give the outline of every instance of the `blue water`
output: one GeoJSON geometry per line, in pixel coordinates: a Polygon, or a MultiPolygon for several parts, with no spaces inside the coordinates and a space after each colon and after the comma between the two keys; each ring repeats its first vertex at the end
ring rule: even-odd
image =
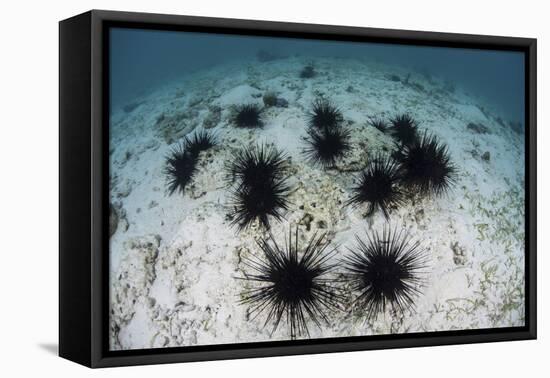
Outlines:
{"type": "Polygon", "coordinates": [[[411,71],[446,80],[458,89],[484,100],[501,118],[524,124],[525,106],[524,54],[519,52],[429,47],[366,43],[340,42],[263,37],[220,35],[197,33],[143,30],[114,28],[111,32],[111,100],[113,106],[121,106],[159,86],[193,72],[237,60],[241,61],[249,59],[251,63],[257,62],[257,54],[260,49],[280,56],[329,57],[372,59],[384,64],[410,68],[411,71]]]}

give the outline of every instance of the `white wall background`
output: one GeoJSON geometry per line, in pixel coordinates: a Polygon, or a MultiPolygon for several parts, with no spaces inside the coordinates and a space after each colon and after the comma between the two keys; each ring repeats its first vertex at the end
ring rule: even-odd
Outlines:
{"type": "Polygon", "coordinates": [[[222,376],[226,377],[380,377],[466,377],[470,376],[503,377],[542,376],[550,371],[550,330],[547,321],[549,303],[544,297],[548,291],[550,268],[546,254],[550,246],[548,237],[550,201],[546,196],[550,190],[550,178],[546,171],[550,162],[549,131],[546,127],[549,79],[546,69],[549,64],[550,37],[549,12],[543,1],[491,1],[465,0],[449,2],[438,0],[361,1],[344,0],[322,1],[274,0],[270,1],[222,0],[153,0],[8,1],[1,4],[0,42],[0,214],[0,375],[5,377],[34,376],[83,377],[111,376],[146,377],[157,376],[198,377],[222,376]],[[93,8],[195,15],[451,32],[536,37],[538,41],[539,207],[539,340],[535,341],[347,353],[112,369],[93,371],[56,357],[57,340],[58,156],[58,73],[58,21],[93,8]]]}

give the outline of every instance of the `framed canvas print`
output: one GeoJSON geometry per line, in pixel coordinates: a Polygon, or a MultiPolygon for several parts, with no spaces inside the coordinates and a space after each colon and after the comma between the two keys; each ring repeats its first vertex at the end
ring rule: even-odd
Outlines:
{"type": "Polygon", "coordinates": [[[530,39],[99,11],[92,11],[60,22],[60,356],[91,367],[97,367],[527,339],[536,338],[536,166],[536,40],[530,39]]]}

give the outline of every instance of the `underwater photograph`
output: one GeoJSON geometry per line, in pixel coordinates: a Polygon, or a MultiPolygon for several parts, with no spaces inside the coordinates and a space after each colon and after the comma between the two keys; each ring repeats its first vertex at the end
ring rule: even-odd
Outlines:
{"type": "Polygon", "coordinates": [[[292,38],[112,27],[109,31],[109,343],[111,351],[503,328],[525,326],[525,54],[514,51],[292,38]]]}

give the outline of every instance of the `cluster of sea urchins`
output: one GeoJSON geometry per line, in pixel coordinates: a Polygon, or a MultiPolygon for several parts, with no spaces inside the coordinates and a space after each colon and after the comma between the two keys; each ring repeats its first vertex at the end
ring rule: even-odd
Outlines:
{"type": "MultiPolygon", "coordinates": [[[[342,260],[340,275],[336,276],[336,265],[330,261],[337,252],[326,235],[314,236],[301,247],[297,225],[294,233],[291,229],[283,243],[277,241],[271,233],[256,242],[262,255],[249,254],[242,259],[249,272],[242,278],[256,285],[243,291],[241,302],[249,306],[249,313],[254,316],[265,313],[265,325],[271,324],[273,333],[283,321],[288,324],[291,339],[310,336],[308,322],[321,328],[321,322],[328,324],[332,311],[341,310],[348,304],[366,320],[371,320],[388,309],[401,312],[411,309],[422,285],[427,256],[418,242],[412,242],[408,233],[387,227],[381,232],[374,232],[363,237],[356,236],[356,244],[342,260]]],[[[390,120],[389,125],[381,118],[371,119],[369,123],[380,131],[391,135],[396,141],[396,150],[391,156],[375,155],[358,177],[347,205],[366,205],[368,216],[379,210],[388,219],[390,210],[399,206],[405,201],[406,189],[427,195],[444,193],[455,179],[456,169],[450,160],[446,145],[426,132],[419,137],[417,122],[407,113],[390,120]]],[[[256,224],[269,231],[271,219],[281,220],[289,206],[288,165],[287,157],[273,146],[258,145],[241,149],[227,165],[227,180],[231,187],[230,213],[231,223],[242,230],[256,224]]],[[[342,112],[327,99],[319,99],[313,103],[309,118],[305,152],[308,160],[325,168],[333,167],[351,148],[349,130],[344,127],[342,112]]],[[[211,134],[203,131],[186,138],[172,150],[166,159],[165,173],[168,179],[168,193],[183,192],[196,173],[200,152],[215,146],[215,140],[211,134]]],[[[253,128],[262,126],[262,109],[256,105],[242,105],[233,112],[232,122],[236,127],[253,128]]]]}
{"type": "Polygon", "coordinates": [[[232,219],[232,225],[237,225],[240,230],[245,229],[257,222],[266,229],[270,229],[270,218],[281,220],[284,212],[288,209],[288,202],[287,198],[289,191],[287,183],[287,159],[285,155],[272,146],[261,145],[259,146],[246,147],[238,152],[235,157],[227,166],[227,181],[232,185],[230,212],[232,219]]]}
{"type": "Polygon", "coordinates": [[[327,99],[320,98],[313,102],[312,110],[309,114],[307,137],[305,137],[306,146],[304,149],[304,154],[311,163],[320,165],[324,168],[330,168],[350,150],[350,131],[342,125],[343,121],[343,117],[342,112],[327,99]]]}
{"type": "Polygon", "coordinates": [[[325,324],[330,324],[329,315],[335,310],[343,310],[345,303],[351,302],[354,311],[366,320],[374,319],[388,307],[392,310],[402,312],[412,308],[423,282],[424,269],[426,265],[426,254],[417,242],[412,243],[407,233],[385,228],[381,234],[376,232],[365,240],[357,236],[357,246],[349,249],[350,255],[342,259],[343,271],[340,279],[335,276],[335,265],[329,261],[338,252],[323,235],[313,235],[304,247],[299,246],[298,226],[293,237],[291,230],[284,243],[278,243],[271,233],[267,238],[260,239],[257,243],[263,255],[244,257],[243,262],[249,271],[243,278],[258,286],[245,290],[242,294],[241,303],[248,305],[250,314],[254,317],[266,313],[264,326],[271,323],[273,333],[282,322],[286,322],[290,329],[291,340],[301,336],[309,337],[308,320],[320,328],[322,320],[325,324]]]}
{"type": "Polygon", "coordinates": [[[388,130],[395,139],[396,150],[391,156],[375,155],[356,179],[356,184],[352,189],[352,195],[346,204],[354,206],[365,204],[367,209],[366,214],[368,217],[378,210],[382,212],[386,218],[389,218],[389,210],[398,207],[405,202],[406,194],[418,193],[425,196],[441,195],[447,191],[455,180],[456,174],[456,169],[449,156],[446,145],[438,140],[435,136],[426,132],[419,137],[417,123],[408,113],[392,118],[390,127],[384,128],[384,121],[380,118],[371,120],[370,124],[378,129],[388,130]]]}
{"type": "Polygon", "coordinates": [[[186,186],[190,183],[198,169],[197,164],[200,152],[208,149],[212,147],[216,144],[215,139],[212,134],[205,131],[196,132],[192,137],[185,137],[182,142],[176,145],[170,152],[166,158],[164,170],[167,180],[168,191],[171,196],[176,190],[183,194],[186,186]]]}

